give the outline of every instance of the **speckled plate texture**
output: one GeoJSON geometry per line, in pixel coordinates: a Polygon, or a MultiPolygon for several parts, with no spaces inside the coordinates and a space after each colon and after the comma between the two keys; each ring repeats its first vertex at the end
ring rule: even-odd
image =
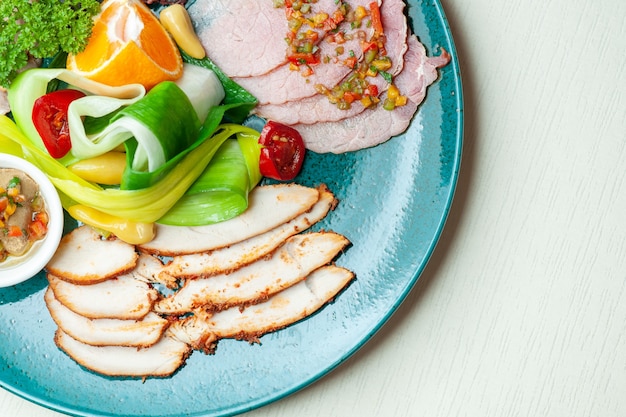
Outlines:
{"type": "Polygon", "coordinates": [[[28,400],[63,413],[80,416],[224,416],[238,414],[280,399],[318,380],[353,354],[384,324],[405,298],[421,274],[440,236],[453,196],[461,158],[463,109],[460,73],[453,40],[439,0],[420,1],[410,0],[408,9],[413,30],[426,46],[429,54],[439,54],[441,46],[451,53],[453,61],[441,71],[441,78],[429,88],[427,97],[407,132],[375,148],[342,155],[309,154],[298,182],[313,186],[325,182],[340,200],[339,207],[315,228],[331,229],[347,236],[353,243],[336,262],[356,272],[356,280],[330,304],[311,317],[286,329],[261,337],[261,345],[227,340],[221,341],[215,355],[210,356],[195,352],[172,378],[140,380],[104,377],[87,371],[57,349],[53,341],[55,326],[44,305],[43,294],[47,283],[42,272],[26,283],[0,290],[0,386],[28,400]]]}

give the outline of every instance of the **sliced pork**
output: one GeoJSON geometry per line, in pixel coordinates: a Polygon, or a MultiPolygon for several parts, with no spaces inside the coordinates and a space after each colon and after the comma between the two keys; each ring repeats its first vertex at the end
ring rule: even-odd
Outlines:
{"type": "Polygon", "coordinates": [[[165,266],[159,257],[149,254],[141,253],[138,258],[137,264],[133,272],[136,279],[147,283],[160,284],[168,288],[175,288],[178,284],[178,280],[176,277],[163,273],[165,266]]]}
{"type": "Polygon", "coordinates": [[[287,23],[283,9],[273,7],[271,1],[243,0],[197,0],[190,5],[188,10],[196,31],[210,59],[231,77],[237,76],[244,77],[264,74],[280,65],[286,61],[284,37],[288,30],[287,23]]]}
{"type": "Polygon", "coordinates": [[[86,368],[101,374],[116,377],[135,377],[139,378],[154,377],[166,377],[171,375],[184,364],[186,359],[192,351],[189,345],[173,337],[168,332],[155,344],[146,348],[141,348],[121,346],[93,346],[78,341],[59,329],[55,333],[54,341],[56,345],[75,361],[86,368]]]}
{"type": "Polygon", "coordinates": [[[70,283],[51,274],[47,275],[50,288],[53,290],[55,298],[65,306],[76,313],[89,318],[112,318],[128,320],[136,320],[145,317],[152,309],[154,303],[158,297],[158,292],[150,285],[135,278],[130,272],[93,285],[78,285],[70,283]]]}
{"type": "MultiPolygon", "coordinates": [[[[315,84],[321,84],[330,89],[343,80],[327,77],[323,74],[339,66],[335,63],[316,65],[314,75],[307,78],[305,83],[299,80],[302,85],[297,91],[303,91],[302,95],[293,92],[295,86],[290,85],[282,86],[278,83],[266,78],[261,85],[254,88],[258,94],[258,89],[265,89],[269,92],[277,87],[281,86],[278,92],[274,92],[272,98],[260,99],[258,105],[253,112],[260,117],[280,122],[287,125],[302,124],[314,124],[322,122],[337,121],[356,116],[367,109],[358,101],[354,102],[350,109],[344,110],[340,109],[325,96],[317,93],[315,89],[315,84]],[[287,100],[283,101],[286,96],[287,100]]],[[[387,34],[385,44],[387,55],[392,58],[392,67],[387,72],[394,76],[400,72],[404,65],[404,56],[408,48],[407,40],[408,28],[403,12],[406,4],[401,0],[385,0],[381,6],[381,14],[386,17],[384,22],[387,34]]],[[[371,78],[370,83],[376,86],[380,95],[388,89],[389,84],[382,76],[371,78]]],[[[361,50],[361,46],[347,44],[346,49],[350,48],[357,51],[361,50]]],[[[343,65],[343,74],[349,77],[353,72],[343,65]]],[[[252,84],[253,79],[249,79],[245,85],[252,84]]],[[[366,35],[371,38],[371,32],[366,35]]],[[[260,97],[266,97],[265,93],[260,97]]]]}
{"type": "Polygon", "coordinates": [[[440,57],[431,58],[427,57],[425,49],[415,36],[411,35],[408,40],[409,49],[405,55],[405,63],[404,68],[395,79],[395,83],[402,93],[407,95],[409,100],[406,105],[399,107],[392,111],[388,111],[379,106],[375,109],[361,113],[354,117],[334,122],[328,122],[313,124],[299,124],[293,125],[301,134],[307,148],[317,153],[342,153],[375,146],[405,131],[408,127],[419,105],[425,97],[426,89],[438,76],[437,69],[449,62],[449,55],[444,51],[440,57]]]}
{"type": "Polygon", "coordinates": [[[73,338],[83,343],[96,346],[123,346],[146,347],[155,344],[160,338],[169,325],[168,321],[155,313],[151,312],[140,320],[98,319],[90,319],[76,313],[66,307],[56,299],[51,288],[47,289],[44,298],[47,308],[58,327],[73,338]]]}
{"type": "MultiPolygon", "coordinates": [[[[289,29],[284,7],[274,7],[273,1],[241,0],[196,0],[188,8],[194,27],[209,58],[231,77],[249,77],[263,75],[286,63],[287,46],[285,39],[289,29]]],[[[322,11],[330,14],[337,9],[337,0],[320,0],[311,3],[312,15],[322,11]]],[[[329,28],[318,28],[306,26],[306,30],[311,30],[319,33],[319,39],[323,39],[329,28]]],[[[354,0],[353,3],[368,4],[370,0],[354,0]]]]}
{"type": "Polygon", "coordinates": [[[55,254],[46,266],[48,272],[61,279],[77,284],[91,284],[98,283],[131,270],[135,267],[138,257],[134,246],[117,239],[104,239],[89,226],[80,226],[63,237],[55,254]]]}
{"type": "Polygon", "coordinates": [[[249,207],[240,215],[234,218],[223,222],[205,226],[183,227],[177,226],[157,225],[155,238],[150,242],[137,246],[141,251],[169,256],[194,253],[205,252],[230,245],[268,231],[310,209],[320,196],[317,189],[294,184],[277,184],[279,185],[258,186],[249,195],[249,207]]]}
{"type": "Polygon", "coordinates": [[[281,329],[312,314],[330,301],[355,277],[351,271],[332,265],[319,268],[313,272],[304,280],[271,297],[265,302],[242,309],[238,307],[234,307],[212,314],[206,314],[201,312],[173,324],[171,331],[177,338],[191,345],[194,349],[208,351],[214,350],[216,340],[227,338],[234,338],[255,341],[264,334],[281,329]]]}
{"type": "MultiPolygon", "coordinates": [[[[316,84],[321,84],[332,87],[338,83],[351,72],[350,68],[340,62],[340,57],[326,64],[322,63],[313,66],[314,72],[309,76],[305,77],[299,71],[291,70],[289,64],[283,65],[261,76],[240,78],[234,78],[235,81],[255,96],[260,104],[281,104],[317,95],[316,84]]],[[[326,41],[321,41],[320,46],[322,56],[328,56],[335,57],[337,45],[326,41]]],[[[352,39],[345,44],[346,51],[353,50],[359,59],[362,57],[358,39],[352,39]]],[[[342,59],[347,57],[346,52],[342,59]]]]}
{"type": "Polygon", "coordinates": [[[205,277],[221,273],[228,273],[251,263],[264,256],[269,254],[279,246],[288,238],[306,229],[323,218],[336,203],[334,196],[326,187],[321,187],[320,192],[320,198],[311,209],[288,222],[260,235],[245,240],[224,248],[204,253],[175,256],[162,270],[162,274],[167,276],[184,278],[193,277],[205,277]]]}
{"type": "Polygon", "coordinates": [[[260,302],[273,294],[286,288],[302,280],[311,272],[319,267],[328,263],[337,256],[340,251],[350,243],[344,236],[331,232],[320,232],[296,235],[290,238],[270,256],[228,274],[221,274],[201,279],[187,280],[180,290],[155,304],[155,312],[167,314],[184,314],[202,306],[212,310],[218,310],[237,305],[243,305],[260,302]]]}

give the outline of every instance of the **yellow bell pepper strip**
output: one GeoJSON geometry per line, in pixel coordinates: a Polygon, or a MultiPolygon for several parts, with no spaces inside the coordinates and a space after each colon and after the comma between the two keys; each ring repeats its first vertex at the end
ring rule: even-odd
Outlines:
{"type": "Polygon", "coordinates": [[[180,48],[192,57],[200,60],[206,56],[206,52],[194,30],[190,17],[185,7],[180,4],[172,4],[161,11],[159,15],[160,22],[169,33],[180,48]]]}
{"type": "Polygon", "coordinates": [[[112,233],[118,238],[130,244],[140,244],[150,242],[155,237],[155,225],[151,223],[137,222],[104,213],[92,207],[81,205],[74,205],[67,208],[68,213],[75,219],[95,228],[99,229],[112,233]]]}
{"type": "MultiPolygon", "coordinates": [[[[23,153],[22,148],[18,143],[14,141],[1,130],[0,131],[0,152],[9,154],[20,157],[23,157],[23,153]]],[[[5,117],[7,116],[2,116],[5,117]]]]}
{"type": "Polygon", "coordinates": [[[92,158],[81,160],[68,166],[68,169],[75,174],[88,181],[99,184],[108,185],[120,185],[123,173],[126,167],[126,156],[125,152],[110,151],[104,154],[92,158]]]}

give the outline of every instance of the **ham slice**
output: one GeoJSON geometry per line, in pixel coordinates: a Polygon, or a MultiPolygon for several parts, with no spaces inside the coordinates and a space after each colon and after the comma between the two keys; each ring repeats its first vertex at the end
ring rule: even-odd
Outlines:
{"type": "MultiPolygon", "coordinates": [[[[328,68],[337,67],[336,63],[316,66],[316,72],[301,89],[305,92],[307,88],[313,91],[307,98],[304,93],[299,96],[292,92],[293,86],[282,87],[274,93],[274,97],[265,101],[259,100],[260,104],[254,109],[254,113],[260,117],[290,125],[299,124],[314,124],[322,122],[337,121],[356,116],[366,110],[360,102],[354,102],[350,109],[344,110],[340,109],[329,101],[327,97],[316,92],[313,85],[320,83],[331,89],[343,80],[327,77],[323,74],[328,68]],[[281,102],[284,94],[289,94],[289,101],[281,102]],[[305,97],[299,99],[295,97],[305,97]]],[[[393,75],[397,75],[402,69],[404,65],[404,56],[408,48],[407,40],[408,32],[407,22],[404,14],[405,2],[401,0],[387,0],[382,3],[381,12],[385,17],[386,35],[385,48],[389,57],[391,57],[393,66],[387,71],[393,75]]],[[[380,95],[388,89],[389,83],[380,76],[371,78],[370,83],[376,86],[380,95]]],[[[264,80],[268,82],[255,88],[271,89],[272,80],[264,80]]],[[[359,51],[362,49],[359,45],[345,47],[359,51]]],[[[352,72],[344,66],[344,74],[350,76],[352,72]]],[[[366,36],[371,37],[370,32],[366,36]]]]}
{"type": "Polygon", "coordinates": [[[198,0],[189,6],[188,11],[197,33],[210,59],[223,71],[231,77],[236,76],[245,77],[264,74],[284,63],[286,59],[284,37],[288,30],[285,14],[283,9],[272,7],[271,2],[260,2],[256,0],[198,0]]]}
{"type": "Polygon", "coordinates": [[[406,54],[404,67],[395,80],[397,86],[409,99],[407,104],[392,111],[388,111],[379,106],[374,110],[363,112],[354,117],[334,122],[328,122],[313,124],[297,124],[293,126],[301,133],[307,149],[320,153],[342,153],[375,146],[405,131],[408,127],[419,105],[425,97],[427,87],[438,78],[437,69],[449,62],[450,56],[444,51],[440,57],[431,58],[427,57],[425,48],[412,34],[408,39],[409,48],[406,54]]]}
{"type": "MultiPolygon", "coordinates": [[[[271,1],[244,0],[196,0],[189,6],[188,10],[195,29],[210,59],[223,71],[231,77],[249,77],[265,74],[286,62],[286,48],[285,37],[289,30],[284,8],[274,7],[271,1]]],[[[320,0],[312,4],[313,10],[335,10],[337,6],[335,0],[320,0]]],[[[324,37],[324,32],[319,29],[312,29],[320,33],[320,39],[324,37]]]]}
{"type": "Polygon", "coordinates": [[[150,242],[137,246],[141,251],[168,256],[205,252],[230,245],[268,231],[310,209],[320,196],[317,189],[294,184],[280,184],[256,187],[249,195],[249,206],[245,212],[234,218],[223,222],[205,226],[184,227],[178,226],[157,225],[155,238],[150,242]]]}
{"type": "Polygon", "coordinates": [[[292,236],[270,256],[228,274],[221,274],[201,279],[187,280],[181,289],[154,305],[155,312],[166,314],[185,314],[201,306],[211,310],[221,310],[236,305],[240,306],[259,302],[276,293],[302,280],[315,269],[330,262],[349,242],[344,236],[331,232],[320,232],[292,236]]]}
{"type": "Polygon", "coordinates": [[[153,377],[166,377],[171,375],[184,364],[192,350],[187,344],[178,340],[167,333],[155,344],[146,348],[141,348],[121,346],[94,346],[83,343],[74,339],[60,329],[57,329],[54,340],[56,345],[80,365],[95,372],[105,375],[117,377],[136,377],[140,378],[153,377]]]}
{"type": "Polygon", "coordinates": [[[105,240],[89,226],[80,226],[63,237],[55,254],[45,268],[48,272],[61,279],[77,284],[94,284],[131,270],[135,267],[138,257],[134,246],[117,239],[105,240]]]}
{"type": "Polygon", "coordinates": [[[146,347],[155,344],[169,325],[168,321],[155,313],[151,312],[140,320],[98,319],[90,319],[76,313],[66,307],[55,298],[50,286],[45,293],[44,299],[51,316],[59,328],[76,340],[93,346],[109,346],[114,345],[125,346],[146,347]]]}
{"type": "Polygon", "coordinates": [[[264,334],[281,329],[311,315],[329,302],[354,278],[354,274],[349,270],[332,265],[319,268],[311,273],[306,279],[271,297],[265,302],[242,309],[238,307],[234,307],[212,314],[198,312],[194,315],[173,324],[171,328],[172,334],[180,340],[184,341],[197,350],[212,351],[217,340],[227,338],[245,339],[251,341],[255,341],[264,334]]]}
{"type": "MultiPolygon", "coordinates": [[[[332,61],[328,63],[321,63],[313,67],[314,71],[312,75],[305,77],[298,71],[290,69],[289,64],[283,65],[261,76],[256,77],[234,78],[236,82],[255,96],[260,104],[279,104],[317,95],[316,84],[321,84],[332,87],[338,83],[351,72],[350,68],[339,62],[332,61]]],[[[335,56],[337,45],[323,40],[319,46],[321,50],[321,56],[335,56]]],[[[353,50],[360,60],[362,54],[358,39],[353,39],[343,45],[346,51],[353,50]]]]}

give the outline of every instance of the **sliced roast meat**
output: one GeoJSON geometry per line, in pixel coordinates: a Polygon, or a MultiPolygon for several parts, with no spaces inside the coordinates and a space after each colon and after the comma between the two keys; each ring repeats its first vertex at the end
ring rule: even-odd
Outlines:
{"type": "Polygon", "coordinates": [[[44,296],[45,303],[54,321],[60,329],[77,340],[90,345],[99,346],[111,346],[115,345],[124,346],[147,347],[157,342],[169,325],[169,321],[152,312],[148,313],[145,317],[140,320],[100,319],[90,319],[76,313],[66,307],[56,299],[50,286],[44,296]]]}
{"type": "Polygon", "coordinates": [[[139,378],[154,377],[166,377],[171,375],[183,365],[192,350],[187,344],[176,339],[166,332],[156,344],[146,348],[119,346],[93,346],[78,341],[57,328],[54,340],[56,345],[76,362],[86,368],[101,374],[116,377],[135,377],[139,378]]]}
{"type": "Polygon", "coordinates": [[[150,285],[137,279],[129,273],[92,285],[76,285],[63,280],[51,274],[47,275],[49,285],[52,289],[56,299],[66,307],[78,314],[90,318],[112,318],[128,320],[136,320],[145,317],[151,310],[154,303],[158,297],[158,292],[150,285]]]}
{"type": "Polygon", "coordinates": [[[404,68],[395,79],[395,83],[403,94],[407,95],[409,99],[406,105],[397,108],[392,111],[388,111],[379,106],[375,109],[363,112],[354,117],[338,121],[313,124],[297,124],[293,126],[301,133],[307,149],[320,153],[342,153],[375,146],[405,131],[409,125],[414,114],[425,97],[426,89],[438,77],[437,68],[448,62],[450,56],[444,51],[440,57],[428,58],[424,47],[413,34],[408,39],[409,48],[405,56],[404,68]]]}
{"type": "Polygon", "coordinates": [[[263,335],[283,328],[314,313],[331,300],[354,278],[354,274],[349,270],[329,264],[314,271],[304,280],[272,296],[265,302],[245,308],[234,307],[212,314],[198,312],[194,315],[174,323],[171,328],[171,333],[180,340],[190,344],[195,350],[212,351],[217,340],[227,338],[245,339],[253,342],[263,335]]]}
{"type": "MultiPolygon", "coordinates": [[[[323,218],[336,203],[334,196],[326,187],[320,187],[320,198],[310,210],[283,224],[267,232],[234,244],[230,246],[205,253],[175,256],[162,270],[161,275],[175,279],[174,277],[184,278],[205,277],[221,273],[228,273],[251,263],[269,254],[279,246],[288,238],[306,229],[323,218]]],[[[165,277],[163,281],[169,281],[165,277]]]]}
{"type": "Polygon", "coordinates": [[[240,215],[224,222],[203,226],[184,227],[178,226],[157,225],[155,238],[150,242],[137,246],[141,251],[168,256],[205,252],[230,245],[268,231],[310,209],[320,196],[317,189],[292,183],[256,187],[249,195],[249,207],[240,215]]]}
{"type": "Polygon", "coordinates": [[[177,287],[179,281],[175,277],[162,273],[164,270],[164,265],[160,258],[154,255],[145,253],[140,253],[135,269],[133,271],[135,278],[146,283],[160,284],[168,288],[173,288],[177,287]]]}
{"type": "Polygon", "coordinates": [[[77,284],[92,284],[104,281],[112,277],[129,271],[135,267],[138,257],[134,246],[117,239],[104,239],[90,227],[84,225],[73,230],[62,238],[61,242],[55,254],[46,267],[47,271],[59,278],[77,284]]]}
{"type": "Polygon", "coordinates": [[[241,306],[263,301],[268,297],[302,280],[312,271],[334,259],[349,242],[344,236],[331,232],[319,232],[298,235],[291,237],[269,257],[264,258],[228,274],[220,274],[206,278],[187,280],[180,290],[155,304],[154,309],[157,313],[172,314],[185,314],[200,306],[213,310],[220,310],[237,305],[241,306]]]}

